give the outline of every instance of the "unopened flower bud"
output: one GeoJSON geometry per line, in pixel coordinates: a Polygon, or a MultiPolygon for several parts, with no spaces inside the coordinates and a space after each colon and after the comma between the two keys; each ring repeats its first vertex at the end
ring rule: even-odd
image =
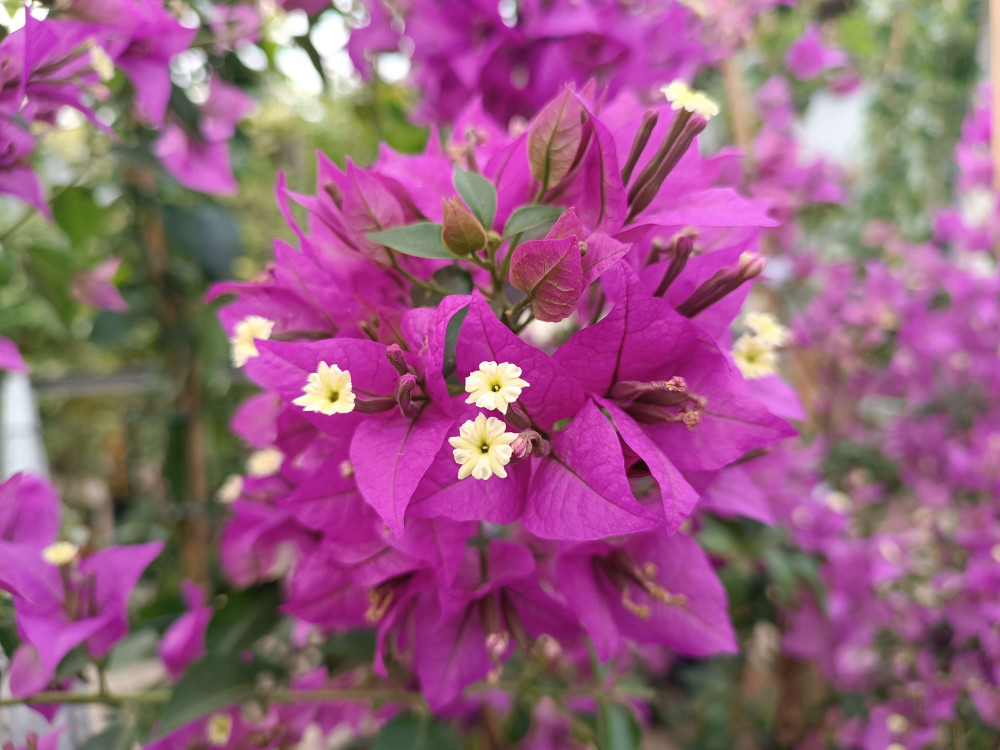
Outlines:
{"type": "Polygon", "coordinates": [[[417,384],[416,376],[411,373],[407,373],[401,376],[397,384],[395,396],[397,402],[403,415],[409,418],[415,418],[419,412],[418,406],[412,402],[411,395],[417,384]]]}
{"type": "Polygon", "coordinates": [[[649,110],[644,113],[639,127],[633,139],[631,147],[621,174],[623,184],[628,184],[633,170],[645,148],[658,120],[658,112],[654,110],[649,110]]]}
{"type": "Polygon", "coordinates": [[[329,196],[338,209],[342,208],[344,194],[336,183],[329,181],[324,184],[323,189],[325,193],[329,196]]]}
{"type": "Polygon", "coordinates": [[[491,658],[495,662],[499,662],[509,647],[511,638],[508,632],[491,633],[486,636],[485,643],[488,652],[491,658]]]}
{"type": "Polygon", "coordinates": [[[677,312],[686,317],[693,317],[734,291],[744,283],[760,275],[766,266],[766,258],[754,253],[744,252],[740,256],[737,268],[721,269],[697,288],[686,300],[676,307],[677,312]]]}
{"type": "MultiPolygon", "coordinates": [[[[675,117],[675,121],[682,121],[682,125],[674,140],[669,143],[668,149],[664,152],[662,147],[668,143],[667,138],[655,157],[644,169],[630,190],[628,197],[629,209],[628,222],[651,204],[658,193],[664,181],[686,152],[694,140],[707,127],[707,119],[695,113],[684,119],[679,115],[675,117]]],[[[673,126],[668,133],[668,140],[674,131],[673,126]]]]}
{"type": "Polygon", "coordinates": [[[533,455],[540,457],[548,455],[550,448],[548,443],[538,432],[529,429],[519,434],[511,444],[512,454],[513,458],[518,459],[523,459],[533,455]]]}
{"type": "Polygon", "coordinates": [[[394,343],[387,347],[386,354],[387,359],[401,377],[411,371],[406,362],[404,354],[398,344],[394,343]]]}
{"type": "Polygon", "coordinates": [[[486,248],[488,239],[486,231],[475,217],[469,212],[458,198],[445,199],[442,203],[443,219],[442,242],[449,251],[458,256],[465,256],[477,253],[486,248]]]}
{"type": "Polygon", "coordinates": [[[766,258],[758,254],[750,252],[743,252],[739,258],[739,264],[737,270],[737,274],[740,279],[741,283],[748,280],[755,278],[763,273],[767,262],[766,258]]]}
{"type": "Polygon", "coordinates": [[[670,262],[663,278],[654,293],[655,296],[662,297],[684,269],[694,249],[694,244],[698,234],[696,230],[685,230],[672,241],[670,247],[670,262]]]}

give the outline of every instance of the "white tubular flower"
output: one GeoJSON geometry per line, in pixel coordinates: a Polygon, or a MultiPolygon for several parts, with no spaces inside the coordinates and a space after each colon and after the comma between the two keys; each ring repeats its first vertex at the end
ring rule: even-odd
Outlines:
{"type": "Polygon", "coordinates": [[[284,454],[279,450],[275,448],[268,448],[262,450],[256,451],[249,456],[246,463],[247,474],[254,477],[261,477],[273,475],[280,469],[284,459],[284,454]]]}
{"type": "Polygon", "coordinates": [[[54,566],[60,566],[67,565],[74,560],[79,552],[79,547],[71,542],[61,541],[53,544],[43,549],[42,556],[45,562],[54,566]]]}
{"type": "Polygon", "coordinates": [[[789,330],[778,322],[773,315],[766,313],[748,313],[745,319],[746,326],[758,337],[774,347],[783,347],[789,342],[789,330]]]}
{"type": "Polygon", "coordinates": [[[476,479],[485,480],[494,475],[505,479],[507,474],[504,468],[510,461],[512,454],[510,443],[518,436],[514,433],[506,432],[506,425],[499,419],[479,414],[474,421],[469,419],[461,426],[459,436],[449,438],[449,442],[454,449],[453,456],[459,465],[458,478],[463,479],[471,476],[476,479]]]}
{"type": "Polygon", "coordinates": [[[276,322],[260,316],[248,316],[236,324],[233,335],[230,339],[231,347],[231,359],[234,366],[238,368],[242,367],[252,358],[257,357],[259,353],[255,344],[255,340],[269,340],[276,322]]]}
{"type": "Polygon", "coordinates": [[[522,371],[520,367],[506,362],[500,363],[484,361],[480,363],[479,369],[468,376],[465,382],[465,389],[469,394],[466,404],[475,404],[478,408],[495,409],[506,415],[508,405],[516,401],[524,388],[530,385],[520,377],[522,371]]]}
{"type": "Polygon", "coordinates": [[[703,92],[694,90],[686,83],[680,80],[676,80],[668,85],[661,87],[661,91],[671,105],[673,110],[678,110],[682,109],[688,112],[699,115],[707,121],[720,113],[719,105],[703,92]]]}
{"type": "Polygon", "coordinates": [[[309,374],[307,384],[303,388],[304,395],[294,399],[293,404],[300,406],[307,412],[316,412],[326,415],[345,414],[355,410],[355,400],[350,373],[337,366],[321,362],[316,372],[309,374]]]}
{"type": "Polygon", "coordinates": [[[732,354],[736,364],[746,378],[754,379],[776,374],[778,361],[775,347],[757,335],[749,334],[743,334],[735,342],[732,350],[732,354]]]}

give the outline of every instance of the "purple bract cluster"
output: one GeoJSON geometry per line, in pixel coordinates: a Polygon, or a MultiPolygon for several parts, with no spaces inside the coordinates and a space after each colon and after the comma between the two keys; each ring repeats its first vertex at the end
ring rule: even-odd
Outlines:
{"type": "Polygon", "coordinates": [[[219,312],[233,343],[233,359],[265,391],[243,405],[232,426],[256,449],[246,476],[228,486],[233,513],[220,547],[225,571],[239,585],[282,578],[286,613],[327,633],[362,627],[377,629],[376,673],[418,687],[436,710],[455,710],[474,698],[467,686],[499,681],[506,661],[546,648],[583,674],[589,671],[586,636],[602,661],[627,657],[631,644],[652,644],[699,656],[735,648],[724,592],[705,553],[680,528],[699,497],[691,481],[702,485],[726,466],[794,432],[754,395],[762,381],[745,379],[740,368],[756,360],[755,376],[770,375],[764,342],[748,353],[732,343],[729,329],[763,260],[753,252],[762,227],[773,226],[764,207],[715,184],[719,166],[691,147],[715,104],[677,83],[662,106],[644,109],[628,96],[606,102],[592,87],[560,93],[519,135],[507,136],[474,106],[460,116],[446,149],[433,132],[426,154],[406,157],[386,149],[372,168],[338,167],[320,156],[317,190],[309,196],[278,189],[299,247],[276,242],[274,263],[258,281],[220,284],[211,294],[237,296],[219,312]],[[292,219],[290,200],[308,212],[305,228],[292,219]]]}

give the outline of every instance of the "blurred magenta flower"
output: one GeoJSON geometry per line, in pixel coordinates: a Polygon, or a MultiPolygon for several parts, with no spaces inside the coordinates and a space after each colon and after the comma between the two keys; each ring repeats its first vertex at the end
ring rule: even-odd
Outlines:
{"type": "Polygon", "coordinates": [[[109,548],[83,556],[74,544],[57,541],[60,513],[58,497],[48,483],[38,478],[18,475],[0,486],[0,528],[5,528],[0,546],[0,588],[10,593],[13,600],[21,643],[11,656],[10,689],[14,697],[27,697],[42,690],[53,681],[58,665],[70,650],[84,644],[95,659],[103,656],[128,633],[127,606],[129,596],[142,573],[163,547],[162,542],[109,548]]]}
{"type": "Polygon", "coordinates": [[[164,634],[159,646],[159,654],[172,679],[178,679],[189,665],[205,655],[205,634],[214,610],[205,603],[205,591],[192,581],[184,580],[181,585],[181,591],[189,610],[179,617],[164,634]]]}
{"type": "Polygon", "coordinates": [[[192,134],[180,121],[168,121],[154,147],[154,152],[167,170],[184,186],[200,192],[216,194],[234,194],[238,188],[232,172],[228,139],[234,134],[236,126],[254,107],[254,100],[239,88],[214,78],[210,86],[209,97],[200,108],[199,134],[192,134]]]}
{"type": "Polygon", "coordinates": [[[14,342],[6,338],[0,337],[0,371],[6,370],[8,371],[27,372],[27,367],[19,351],[14,342]]]}
{"type": "Polygon", "coordinates": [[[829,47],[824,43],[821,29],[817,26],[811,24],[799,39],[788,48],[785,60],[785,64],[795,77],[801,80],[806,80],[814,78],[830,69],[844,67],[849,63],[849,59],[844,51],[829,47]]]}
{"type": "Polygon", "coordinates": [[[79,273],[74,279],[70,289],[71,296],[81,303],[95,308],[118,312],[123,312],[129,309],[113,281],[121,264],[121,258],[113,256],[101,262],[89,270],[79,273]]]}

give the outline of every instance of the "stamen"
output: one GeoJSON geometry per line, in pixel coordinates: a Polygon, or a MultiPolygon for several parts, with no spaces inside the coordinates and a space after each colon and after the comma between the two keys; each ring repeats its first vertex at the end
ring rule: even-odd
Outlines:
{"type": "Polygon", "coordinates": [[[622,592],[621,602],[623,607],[630,612],[642,619],[648,619],[650,615],[650,609],[648,605],[644,604],[637,604],[630,599],[629,591],[626,587],[622,592]]]}
{"type": "Polygon", "coordinates": [[[386,585],[381,585],[369,589],[368,595],[369,601],[369,606],[365,613],[365,620],[371,623],[378,623],[384,616],[393,602],[394,596],[394,588],[386,585]]]}

